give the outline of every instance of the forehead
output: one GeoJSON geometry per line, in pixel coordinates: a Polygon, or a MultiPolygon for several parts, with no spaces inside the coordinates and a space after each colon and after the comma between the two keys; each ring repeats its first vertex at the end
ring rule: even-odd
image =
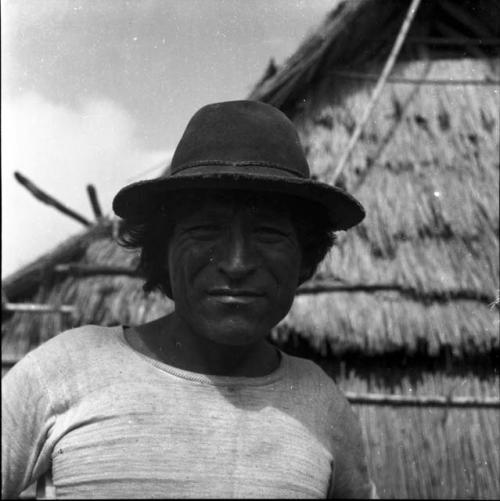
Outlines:
{"type": "Polygon", "coordinates": [[[281,219],[290,217],[291,203],[288,197],[279,194],[254,192],[233,190],[208,190],[201,192],[191,192],[177,201],[177,217],[197,215],[210,215],[214,214],[222,216],[226,215],[230,215],[237,211],[241,211],[258,216],[281,219]]]}

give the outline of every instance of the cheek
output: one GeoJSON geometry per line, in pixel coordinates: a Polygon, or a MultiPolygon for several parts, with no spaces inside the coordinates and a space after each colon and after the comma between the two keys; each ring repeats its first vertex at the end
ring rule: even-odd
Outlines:
{"type": "Polygon", "coordinates": [[[175,246],[168,254],[167,262],[169,271],[171,288],[175,298],[175,291],[184,291],[189,290],[201,273],[211,262],[211,250],[209,247],[197,244],[192,244],[188,245],[175,246]]]}
{"type": "Polygon", "coordinates": [[[276,277],[279,282],[287,284],[289,286],[293,286],[298,284],[298,278],[300,274],[301,258],[301,254],[299,248],[290,249],[286,252],[277,252],[268,254],[268,267],[276,277]]]}
{"type": "Polygon", "coordinates": [[[268,263],[268,268],[273,276],[277,286],[277,298],[282,308],[286,309],[290,307],[293,301],[299,283],[301,260],[300,252],[296,250],[297,251],[285,253],[277,253],[268,263]]]}

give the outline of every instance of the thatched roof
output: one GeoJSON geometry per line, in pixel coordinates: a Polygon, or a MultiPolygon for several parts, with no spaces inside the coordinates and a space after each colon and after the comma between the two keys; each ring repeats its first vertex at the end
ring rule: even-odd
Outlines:
{"type": "MultiPolygon", "coordinates": [[[[307,336],[320,348],[326,338],[334,351],[357,350],[374,354],[404,348],[407,352],[425,351],[435,355],[445,346],[457,355],[499,350],[498,312],[490,307],[499,291],[499,188],[500,108],[500,3],[493,1],[422,0],[396,64],[342,174],[335,181],[360,199],[369,213],[363,224],[346,234],[322,267],[322,277],[338,279],[339,283],[359,284],[358,290],[298,298],[284,325],[307,336]]],[[[332,183],[332,174],[346,148],[355,127],[370,100],[372,92],[408,8],[410,1],[351,0],[338,3],[323,23],[280,68],[258,83],[249,96],[278,106],[296,123],[315,177],[332,183]]]]}
{"type": "MultiPolygon", "coordinates": [[[[459,358],[499,352],[498,313],[490,307],[499,290],[498,234],[499,222],[498,190],[500,126],[499,122],[500,90],[491,80],[499,80],[499,31],[496,1],[474,1],[422,0],[397,64],[348,163],[337,182],[355,194],[365,206],[369,216],[354,230],[340,235],[339,244],[321,266],[313,282],[326,281],[330,291],[298,296],[289,315],[274,333],[280,339],[294,333],[321,350],[328,346],[337,354],[357,352],[367,356],[395,353],[437,355],[446,349],[459,358]],[[442,85],[449,80],[474,80],[475,84],[442,85]]],[[[296,123],[314,174],[327,183],[370,96],[374,81],[384,63],[409,3],[402,0],[354,0],[338,2],[323,24],[274,74],[261,80],[250,96],[280,106],[296,123]]],[[[100,275],[83,277],[51,272],[54,264],[67,262],[94,265],[133,267],[137,256],[116,246],[109,223],[101,222],[99,231],[91,230],[75,238],[73,254],[53,252],[43,267],[46,271],[29,287],[18,286],[31,272],[29,266],[3,281],[9,300],[76,305],[75,323],[116,324],[142,322],[170,310],[171,303],[158,295],[144,296],[139,277],[100,275]]],[[[52,315],[35,316],[17,312],[2,325],[4,350],[13,354],[25,351],[59,330],[52,315]]]]}
{"type": "Polygon", "coordinates": [[[28,302],[53,305],[70,305],[76,308],[76,313],[61,316],[53,313],[37,314],[18,311],[2,322],[2,341],[3,355],[7,357],[18,357],[66,328],[84,324],[109,325],[140,323],[160,316],[172,310],[172,302],[156,293],[146,295],[142,289],[143,280],[138,276],[131,276],[137,265],[137,253],[123,249],[117,243],[117,221],[103,220],[92,228],[72,237],[47,254],[2,281],[2,288],[11,303],[28,302]],[[57,271],[65,264],[69,266],[103,266],[106,270],[111,266],[129,270],[131,274],[109,273],[105,271],[87,273],[81,270],[57,271]]]}
{"type": "MultiPolygon", "coordinates": [[[[325,79],[336,94],[341,87],[357,92],[356,86],[345,74],[342,78],[339,73],[364,67],[376,70],[385,61],[410,5],[410,0],[337,0],[332,2],[334,6],[324,21],[280,67],[274,69],[258,82],[249,97],[267,102],[292,114],[303,106],[306,95],[310,97],[312,88],[325,79]]],[[[433,59],[453,59],[498,57],[498,49],[500,5],[496,0],[422,0],[398,60],[402,65],[429,56],[433,59]]],[[[458,74],[456,78],[466,76],[458,74]]]]}

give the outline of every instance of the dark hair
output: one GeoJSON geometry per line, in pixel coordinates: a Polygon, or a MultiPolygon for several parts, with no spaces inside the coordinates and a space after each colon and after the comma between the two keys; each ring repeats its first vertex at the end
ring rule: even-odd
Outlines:
{"type": "MultiPolygon", "coordinates": [[[[124,220],[119,240],[119,244],[126,248],[133,249],[140,249],[139,271],[143,274],[145,281],[143,289],[147,292],[157,289],[171,298],[171,293],[168,270],[166,266],[166,260],[168,245],[180,213],[198,207],[207,195],[208,190],[194,190],[184,195],[174,194],[169,199],[155,216],[147,221],[138,223],[132,221],[124,220]]],[[[301,246],[303,263],[309,271],[308,276],[304,277],[304,281],[312,277],[320,263],[334,244],[336,239],[332,223],[319,204],[285,194],[281,195],[240,191],[236,192],[228,191],[221,196],[237,197],[238,201],[242,201],[248,205],[258,203],[262,200],[277,206],[284,207],[289,213],[301,246]]]]}

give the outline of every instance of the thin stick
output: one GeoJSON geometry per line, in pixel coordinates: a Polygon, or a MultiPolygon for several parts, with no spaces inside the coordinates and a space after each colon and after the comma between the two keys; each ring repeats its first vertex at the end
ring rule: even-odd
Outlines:
{"type": "Polygon", "coordinates": [[[89,265],[73,263],[66,264],[59,264],[54,267],[54,272],[76,276],[108,275],[122,275],[135,277],[137,276],[141,276],[139,272],[133,268],[105,265],[89,265]]]}
{"type": "Polygon", "coordinates": [[[15,172],[14,175],[17,181],[23,186],[36,198],[42,202],[53,207],[68,216],[86,226],[90,226],[92,224],[87,219],[71,209],[70,209],[50,195],[39,188],[32,182],[24,176],[18,172],[15,172]]]}
{"type": "Polygon", "coordinates": [[[396,60],[417,10],[421,0],[412,0],[412,1],[387,61],[380,76],[364,114],[361,120],[357,125],[355,130],[343,155],[340,160],[338,165],[331,179],[329,180],[331,184],[334,184],[345,166],[364,127],[379,97],[389,75],[392,70],[396,60]]]}
{"type": "Polygon", "coordinates": [[[47,313],[71,314],[76,312],[76,307],[69,305],[53,305],[47,304],[25,303],[6,303],[1,306],[3,311],[34,313],[32,314],[47,313]]]}
{"type": "MultiPolygon", "coordinates": [[[[489,78],[478,80],[480,79],[467,79],[463,80],[453,79],[448,80],[440,79],[419,79],[396,77],[391,77],[386,80],[386,83],[416,84],[423,85],[433,85],[456,86],[468,85],[483,86],[500,86],[500,80],[489,79],[489,78]]],[[[355,72],[339,70],[331,70],[329,73],[342,78],[357,80],[376,81],[379,77],[378,75],[371,73],[355,72]]]]}
{"type": "Polygon", "coordinates": [[[102,217],[103,216],[100,204],[97,195],[96,189],[94,185],[90,184],[88,185],[87,186],[87,193],[88,193],[91,205],[95,218],[99,221],[102,217]]]}
{"type": "MultiPolygon", "coordinates": [[[[453,290],[436,290],[425,292],[418,291],[414,288],[407,287],[397,284],[386,283],[370,284],[361,283],[355,284],[340,283],[335,280],[317,280],[303,284],[297,289],[296,294],[297,295],[343,292],[353,293],[362,292],[370,293],[377,292],[394,292],[417,299],[427,299],[435,301],[466,300],[476,300],[491,305],[494,299],[491,295],[469,289],[453,290]]],[[[109,275],[107,276],[119,275],[135,277],[142,277],[141,271],[133,268],[108,265],[93,265],[74,263],[56,264],[53,270],[57,273],[81,277],[100,275],[109,275]]]]}
{"type": "Polygon", "coordinates": [[[470,408],[500,408],[500,398],[490,397],[479,398],[471,397],[449,397],[434,395],[413,397],[413,396],[384,394],[345,392],[347,399],[354,404],[376,405],[399,406],[428,407],[447,407],[470,408]]]}
{"type": "Polygon", "coordinates": [[[460,299],[465,300],[475,300],[483,302],[490,305],[494,298],[487,293],[464,289],[454,290],[435,290],[423,292],[411,287],[405,287],[401,285],[388,283],[368,284],[339,284],[334,281],[322,280],[303,284],[296,291],[296,295],[342,292],[350,292],[354,293],[361,292],[371,293],[376,292],[396,292],[417,299],[430,299],[434,301],[447,301],[460,299]]]}
{"type": "MultiPolygon", "coordinates": [[[[471,38],[458,36],[450,37],[427,37],[423,36],[419,37],[409,37],[406,38],[405,44],[416,44],[427,43],[433,45],[440,45],[444,46],[455,45],[463,45],[467,46],[471,45],[478,46],[500,46],[500,38],[471,38]]],[[[369,41],[374,42],[381,42],[390,41],[393,39],[383,38],[370,38],[369,41]]]]}

